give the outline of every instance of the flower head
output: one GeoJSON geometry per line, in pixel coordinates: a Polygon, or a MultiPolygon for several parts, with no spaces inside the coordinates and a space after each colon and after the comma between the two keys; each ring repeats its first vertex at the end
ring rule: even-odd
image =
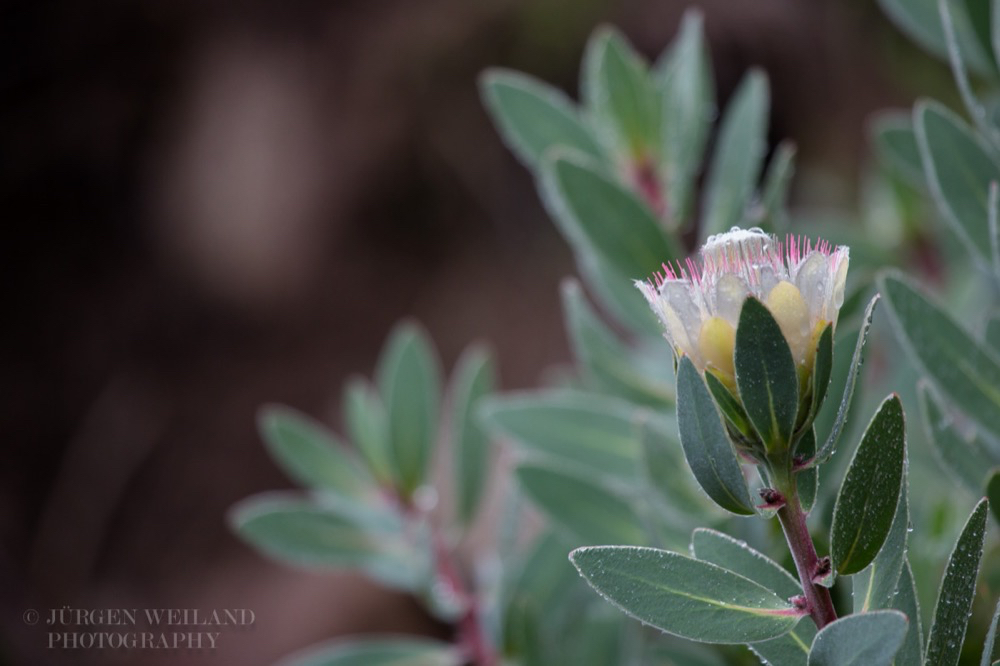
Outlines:
{"type": "Polygon", "coordinates": [[[779,325],[797,364],[811,368],[817,339],[827,324],[835,325],[842,304],[850,251],[846,246],[833,246],[825,241],[812,242],[800,237],[788,236],[784,242],[758,228],[746,229],[734,228],[728,232],[711,236],[700,251],[700,261],[691,257],[682,265],[663,264],[663,269],[649,281],[636,282],[665,329],[667,337],[678,355],[688,355],[699,371],[711,367],[725,378],[732,378],[735,332],[743,303],[749,295],[765,303],[779,325]]]}

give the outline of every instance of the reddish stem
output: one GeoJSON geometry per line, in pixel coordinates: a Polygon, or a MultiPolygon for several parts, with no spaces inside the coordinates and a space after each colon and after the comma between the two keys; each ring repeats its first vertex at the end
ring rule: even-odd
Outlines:
{"type": "Polygon", "coordinates": [[[456,565],[451,551],[437,528],[432,528],[432,536],[436,570],[439,577],[450,589],[462,607],[466,609],[458,623],[458,647],[463,656],[477,666],[496,666],[499,662],[498,656],[486,639],[475,598],[466,585],[456,565]]]}
{"type": "Polygon", "coordinates": [[[797,493],[793,492],[786,499],[786,503],[777,513],[797,570],[809,613],[819,630],[837,619],[830,592],[827,588],[814,582],[815,577],[822,567],[806,523],[806,515],[801,506],[797,493]]]}

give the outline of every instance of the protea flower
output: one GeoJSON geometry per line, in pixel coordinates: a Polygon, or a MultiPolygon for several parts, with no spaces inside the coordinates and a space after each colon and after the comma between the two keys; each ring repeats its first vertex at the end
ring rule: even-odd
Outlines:
{"type": "Polygon", "coordinates": [[[710,369],[729,385],[733,385],[735,331],[744,301],[751,295],[765,304],[779,325],[801,373],[808,373],[812,367],[818,337],[829,323],[835,326],[842,303],[849,260],[849,249],[845,246],[833,246],[825,241],[813,242],[791,235],[783,242],[757,228],[744,230],[735,227],[728,232],[711,236],[700,250],[700,261],[689,257],[683,265],[663,264],[663,269],[650,280],[636,282],[665,329],[665,335],[679,356],[688,356],[700,372],[710,369]]]}

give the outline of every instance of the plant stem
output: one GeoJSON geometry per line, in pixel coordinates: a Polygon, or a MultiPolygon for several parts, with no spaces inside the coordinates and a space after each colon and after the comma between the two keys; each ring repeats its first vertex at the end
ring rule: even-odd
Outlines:
{"type": "Polygon", "coordinates": [[[807,608],[818,630],[837,619],[829,589],[812,581],[821,565],[806,523],[806,517],[793,484],[792,491],[786,497],[786,503],[777,513],[797,570],[807,604],[807,608]]]}
{"type": "Polygon", "coordinates": [[[485,636],[475,597],[466,585],[454,560],[454,554],[437,528],[432,528],[432,536],[437,574],[443,583],[448,586],[456,597],[466,608],[457,625],[458,647],[465,657],[478,666],[496,666],[499,658],[485,636]]]}

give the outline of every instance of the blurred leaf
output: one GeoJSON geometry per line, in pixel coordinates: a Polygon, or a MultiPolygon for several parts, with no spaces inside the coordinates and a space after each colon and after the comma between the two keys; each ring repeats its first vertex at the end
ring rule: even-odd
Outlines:
{"type": "Polygon", "coordinates": [[[715,516],[715,506],[698,487],[695,479],[687,473],[682,452],[676,441],[676,423],[668,434],[663,423],[654,424],[651,420],[641,424],[639,431],[643,455],[642,467],[646,474],[648,483],[663,499],[667,506],[662,508],[662,513],[675,512],[680,513],[678,523],[694,520],[708,520],[715,516]]]}
{"type": "Polygon", "coordinates": [[[400,489],[407,497],[425,481],[435,442],[441,396],[441,381],[438,363],[430,343],[422,329],[411,323],[403,323],[394,329],[380,358],[377,373],[378,386],[385,401],[388,414],[391,448],[400,483],[400,489]]]}
{"type": "Polygon", "coordinates": [[[581,573],[600,594],[629,615],[666,632],[694,640],[713,643],[739,643],[761,641],[779,636],[791,630],[801,618],[799,611],[762,586],[729,570],[672,552],[649,548],[604,546],[579,548],[571,553],[571,559],[581,573]]]}
{"type": "Polygon", "coordinates": [[[376,638],[352,639],[338,639],[317,645],[282,660],[277,666],[459,666],[464,661],[454,645],[435,640],[401,636],[380,636],[376,638]]]}
{"type": "Polygon", "coordinates": [[[371,475],[352,452],[328,430],[295,410],[280,406],[267,406],[260,411],[258,418],[259,429],[272,457],[292,479],[306,487],[329,491],[348,499],[355,499],[376,494],[377,487],[371,475]]]}
{"type": "Polygon", "coordinates": [[[831,552],[834,568],[841,576],[859,572],[869,565],[881,549],[890,531],[901,491],[905,456],[905,429],[902,405],[897,394],[893,394],[884,401],[872,419],[852,460],[838,495],[834,511],[831,532],[831,552]]]}
{"type": "Polygon", "coordinates": [[[574,104],[560,91],[528,75],[503,69],[487,69],[480,78],[480,87],[483,101],[506,144],[528,168],[535,169],[544,154],[550,147],[561,146],[576,149],[596,158],[601,158],[601,152],[588,129],[581,120],[574,104]]]}
{"type": "Polygon", "coordinates": [[[881,295],[877,293],[868,303],[849,368],[841,401],[833,424],[827,439],[814,458],[811,467],[821,464],[832,456],[848,418],[858,373],[863,362],[863,353],[875,308],[881,295]]]}
{"type": "Polygon", "coordinates": [[[585,251],[576,251],[576,261],[581,274],[606,312],[631,332],[639,335],[661,337],[662,329],[646,300],[634,284],[634,275],[621,273],[595,254],[589,254],[585,251]]]}
{"type": "Polygon", "coordinates": [[[629,503],[592,480],[568,472],[531,464],[522,464],[514,471],[519,484],[533,502],[557,527],[568,531],[578,544],[644,544],[648,542],[642,523],[629,503]]]}
{"type": "MultiPolygon", "coordinates": [[[[766,556],[750,547],[745,543],[720,532],[705,528],[697,528],[692,535],[691,552],[698,559],[726,568],[766,587],[783,599],[803,594],[800,584],[788,571],[766,556]]],[[[816,633],[815,625],[810,621],[802,621],[786,634],[770,640],[754,643],[749,647],[767,663],[785,666],[806,666],[809,648],[816,633]]]]}
{"type": "Polygon", "coordinates": [[[617,30],[605,26],[596,30],[588,43],[584,57],[582,91],[587,107],[593,116],[595,129],[606,145],[618,154],[625,153],[633,161],[655,163],[659,160],[662,101],[651,78],[646,64],[617,30]]]}
{"type": "Polygon", "coordinates": [[[640,445],[635,430],[633,407],[613,398],[566,391],[544,391],[540,392],[509,393],[502,396],[492,396],[484,402],[481,413],[487,424],[501,435],[510,438],[527,451],[605,479],[618,479],[631,484],[639,477],[640,445]]]}
{"type": "Polygon", "coordinates": [[[797,151],[795,145],[789,141],[785,140],[778,145],[768,166],[765,175],[760,200],[752,217],[754,224],[769,229],[777,231],[787,228],[788,224],[786,210],[789,186],[795,171],[795,156],[797,151]]]}
{"type": "Polygon", "coordinates": [[[1000,184],[996,181],[991,181],[987,200],[988,214],[988,232],[990,240],[990,250],[991,266],[995,277],[1000,281],[1000,184]]]}
{"type": "Polygon", "coordinates": [[[644,278],[660,268],[663,262],[683,256],[683,252],[670,237],[666,236],[650,209],[632,193],[600,172],[596,165],[587,162],[577,154],[557,152],[546,157],[542,166],[542,193],[549,212],[558,223],[566,239],[577,251],[596,256],[623,275],[633,278],[644,278]]]}
{"type": "Polygon", "coordinates": [[[892,524],[883,546],[871,564],[852,578],[853,613],[861,613],[878,609],[893,608],[892,603],[899,585],[901,572],[905,561],[908,537],[909,520],[909,510],[906,478],[904,473],[904,480],[902,484],[892,524]]]}
{"type": "Polygon", "coordinates": [[[578,282],[566,279],[561,286],[565,323],[577,362],[589,380],[598,386],[637,403],[661,407],[673,405],[673,395],[670,387],[658,380],[663,373],[650,373],[648,368],[639,368],[630,358],[631,352],[600,319],[590,306],[578,282]]]}
{"type": "Polygon", "coordinates": [[[230,509],[229,522],[240,537],[265,554],[284,563],[307,567],[359,568],[385,583],[402,589],[413,590],[423,584],[429,575],[428,563],[414,545],[403,538],[402,524],[397,516],[385,512],[345,515],[310,501],[277,493],[267,493],[245,499],[230,509]]]}
{"type": "Polygon", "coordinates": [[[935,453],[947,470],[972,493],[978,495],[982,490],[987,476],[991,467],[1000,464],[1000,458],[994,460],[989,450],[983,446],[981,435],[973,429],[966,436],[959,432],[947,410],[926,382],[922,380],[918,386],[919,405],[925,428],[935,453]]]}
{"type": "Polygon", "coordinates": [[[986,485],[986,496],[989,500],[992,508],[992,512],[997,521],[1000,522],[1000,469],[994,468],[991,473],[986,485]]]}
{"type": "Polygon", "coordinates": [[[878,279],[880,291],[886,296],[890,319],[897,337],[916,364],[952,404],[960,405],[964,413],[992,432],[1000,434],[1000,363],[992,351],[984,347],[942,309],[933,303],[898,272],[890,271],[881,273],[878,279]]]}
{"type": "MultiPolygon", "coordinates": [[[[947,47],[936,0],[878,0],[879,4],[895,25],[923,48],[943,60],[947,60],[947,47]]],[[[985,74],[995,71],[989,57],[984,51],[970,23],[968,14],[963,10],[956,25],[965,62],[975,71],[980,74],[985,74]]],[[[971,0],[981,4],[989,0],[971,0]]]]}
{"type": "Polygon", "coordinates": [[[677,379],[677,416],[681,442],[687,460],[695,477],[708,496],[723,508],[738,515],[752,515],[754,511],[745,480],[733,447],[726,434],[714,403],[701,377],[688,356],[683,356],[680,361],[677,379]]]}
{"type": "Polygon", "coordinates": [[[880,159],[890,171],[912,186],[922,189],[925,185],[923,164],[913,127],[912,115],[910,112],[885,111],[877,113],[871,124],[871,133],[874,139],[875,151],[880,159]]]}
{"type": "Polygon", "coordinates": [[[904,614],[894,610],[883,610],[844,617],[824,627],[816,636],[813,642],[808,661],[809,666],[889,666],[904,640],[907,630],[907,619],[904,614]]]}
{"type": "Polygon", "coordinates": [[[919,604],[915,584],[909,562],[904,557],[904,563],[897,586],[897,591],[893,601],[893,608],[902,612],[906,615],[909,621],[909,626],[902,646],[898,652],[894,663],[898,666],[906,666],[923,663],[923,635],[919,604]]]}
{"type": "Polygon", "coordinates": [[[451,390],[453,416],[452,420],[456,502],[457,519],[464,524],[469,524],[475,516],[483,490],[488,481],[489,443],[487,436],[478,423],[476,417],[478,405],[483,397],[493,391],[496,383],[493,357],[489,350],[478,345],[467,349],[458,362],[451,390]]]}
{"type": "Polygon", "coordinates": [[[993,313],[987,320],[984,327],[983,342],[998,355],[1000,355],[1000,313],[993,313]]]}
{"type": "Polygon", "coordinates": [[[778,324],[765,305],[753,297],[748,297],[743,304],[735,336],[734,363],[739,393],[750,421],[769,451],[785,449],[790,444],[798,407],[798,377],[790,349],[778,324]]]}
{"type": "Polygon", "coordinates": [[[998,624],[1000,621],[1000,602],[998,602],[985,638],[981,661],[981,666],[990,666],[994,649],[995,641],[997,636],[998,624]]]}
{"type": "Polygon", "coordinates": [[[374,387],[364,378],[354,377],[346,385],[343,397],[343,410],[345,426],[353,442],[358,448],[372,473],[379,483],[388,486],[395,485],[395,472],[388,432],[388,420],[383,403],[374,387]]]}
{"type": "Polygon", "coordinates": [[[976,505],[956,543],[948,562],[939,593],[929,636],[925,663],[935,666],[955,666],[959,661],[962,645],[968,624],[984,543],[989,502],[983,499],[976,505]]]}
{"type": "Polygon", "coordinates": [[[675,228],[680,227],[689,218],[695,182],[703,160],[707,136],[715,112],[714,85],[708,51],[704,41],[702,14],[697,10],[689,10],[684,13],[679,32],[663,62],[658,64],[660,84],[663,91],[663,132],[664,172],[663,177],[668,216],[675,228]]]}
{"type": "Polygon", "coordinates": [[[921,101],[914,107],[914,127],[930,189],[938,208],[973,258],[984,265],[989,265],[988,200],[989,182],[1000,180],[1000,168],[980,139],[956,114],[934,101],[921,101]]]}
{"type": "Polygon", "coordinates": [[[768,79],[760,70],[752,70],[743,80],[730,100],[722,118],[703,197],[703,205],[706,212],[699,235],[702,242],[712,235],[726,231],[742,222],[760,175],[766,147],[769,105],[768,79]]]}
{"type": "MultiPolygon", "coordinates": [[[[938,6],[942,29],[946,42],[948,59],[951,66],[952,72],[964,104],[980,133],[996,145],[999,135],[987,117],[987,110],[975,94],[968,74],[962,53],[962,46],[956,28],[956,18],[961,19],[960,13],[966,8],[957,3],[949,2],[949,0],[938,0],[938,6]]],[[[988,13],[987,2],[978,2],[988,13]]]]}

